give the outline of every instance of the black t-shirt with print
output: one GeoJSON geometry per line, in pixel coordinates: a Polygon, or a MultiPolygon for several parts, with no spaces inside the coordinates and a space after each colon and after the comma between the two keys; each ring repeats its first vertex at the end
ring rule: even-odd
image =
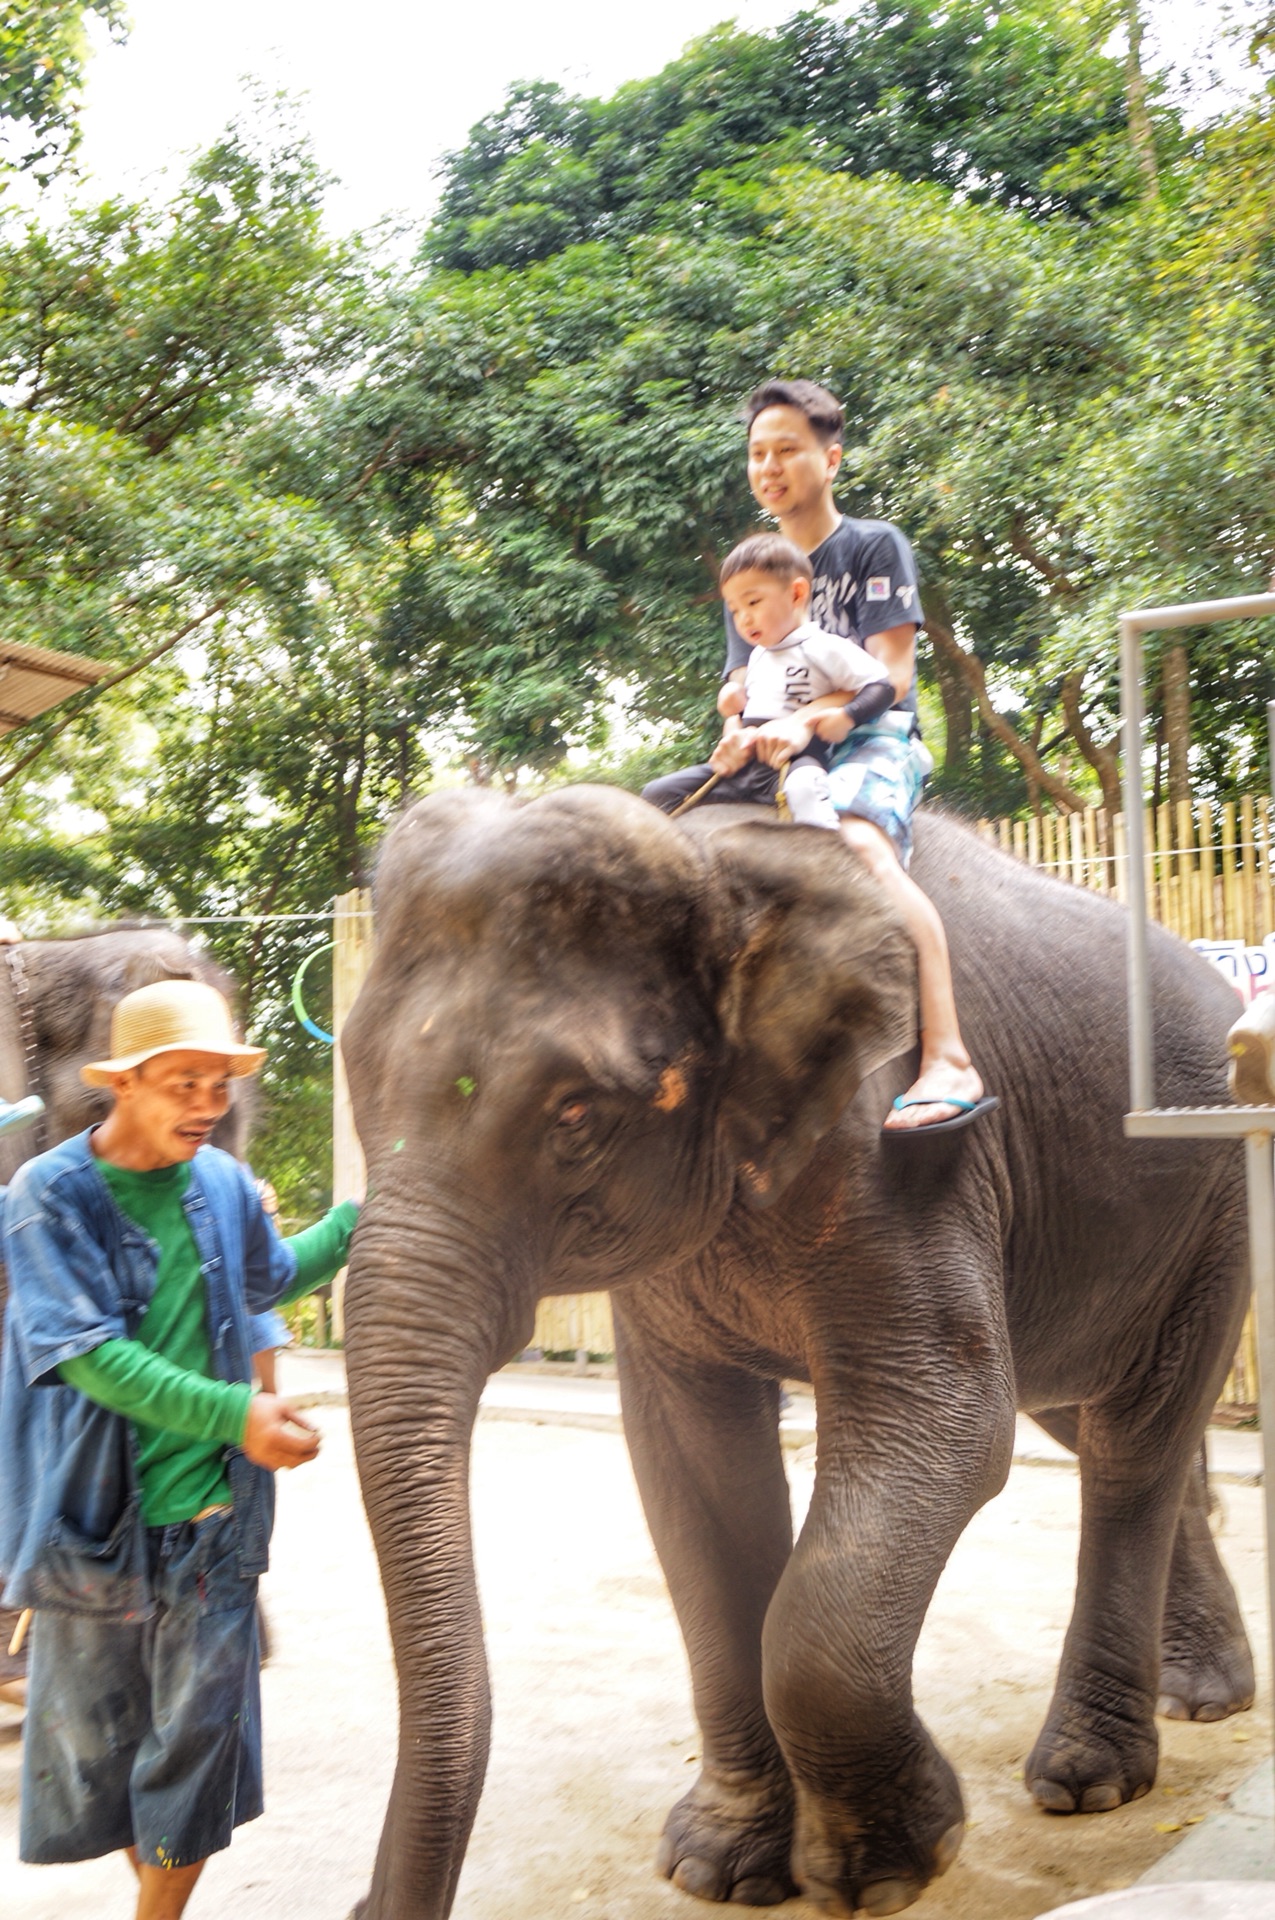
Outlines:
{"type": "MultiPolygon", "coordinates": [[[[923,619],[915,561],[907,539],[892,523],[874,520],[857,520],[844,515],[834,531],[809,555],[814,575],[808,620],[829,632],[865,644],[873,634],[911,622],[919,627],[923,619]]],[[[724,608],[727,645],[724,678],[747,662],[752,648],[737,632],[729,610],[724,608]]],[[[917,714],[916,673],[907,696],[895,704],[895,709],[917,714]]]]}

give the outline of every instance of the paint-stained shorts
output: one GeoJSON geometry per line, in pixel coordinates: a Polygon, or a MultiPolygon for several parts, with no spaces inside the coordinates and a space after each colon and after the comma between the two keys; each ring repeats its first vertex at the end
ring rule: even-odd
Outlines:
{"type": "Polygon", "coordinates": [[[33,1624],[23,1758],[19,1858],[35,1863],[81,1861],[135,1845],[142,1863],[163,1868],[187,1867],[228,1846],[234,1829],[263,1811],[256,1580],[240,1577],[229,1509],[198,1521],[147,1530],[147,1539],[156,1608],[155,1618],[139,1623],[120,1623],[82,1615],[38,1610],[33,1624]]]}
{"type": "Polygon", "coordinates": [[[908,865],[912,849],[911,817],[933,766],[932,757],[919,736],[913,734],[911,717],[903,713],[887,713],[874,723],[854,729],[844,744],[835,750],[829,776],[830,796],[839,815],[866,819],[888,835],[904,868],[908,865]]]}

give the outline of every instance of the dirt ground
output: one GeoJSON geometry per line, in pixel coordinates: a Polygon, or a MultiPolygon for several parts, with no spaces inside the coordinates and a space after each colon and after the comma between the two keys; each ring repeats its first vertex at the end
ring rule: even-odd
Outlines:
{"type": "MultiPolygon", "coordinates": [[[[651,1864],[664,1813],[691,1781],[698,1747],[681,1646],[618,1435],[545,1425],[480,1422],[475,1449],[476,1526],[495,1693],[494,1755],[455,1911],[458,1920],[703,1920],[709,1910],[657,1878],[651,1864]]],[[[1266,1715],[1201,1726],[1164,1725],[1160,1783],[1148,1798],[1113,1814],[1060,1820],[1035,1811],[1022,1789],[1021,1764],[1044,1712],[1070,1606],[1076,1552],[1077,1480],[1071,1469],[1016,1466],[1007,1490],[973,1522],[944,1576],[918,1652],[917,1705],[963,1778],[971,1824],[958,1864],[912,1911],[923,1920],[1024,1920],[1078,1896],[1131,1883],[1220,1801],[1269,1747],[1266,1715]]],[[[392,1765],[394,1692],[380,1592],[359,1500],[345,1411],[323,1408],[324,1451],[317,1466],[283,1478],[273,1569],[266,1586],[276,1651],[263,1677],[268,1810],[211,1863],[189,1912],[213,1920],[343,1920],[368,1880],[392,1765]]],[[[10,1920],[124,1920],[133,1912],[129,1878],[117,1859],[58,1869],[16,1864],[18,1715],[0,1705],[0,1913],[10,1920]]],[[[1260,1490],[1225,1485],[1221,1542],[1266,1679],[1260,1490]]],[[[790,1460],[796,1511],[808,1500],[812,1466],[802,1455],[790,1460]]],[[[798,1920],[814,1911],[797,1901],[779,1911],[798,1920]]]]}

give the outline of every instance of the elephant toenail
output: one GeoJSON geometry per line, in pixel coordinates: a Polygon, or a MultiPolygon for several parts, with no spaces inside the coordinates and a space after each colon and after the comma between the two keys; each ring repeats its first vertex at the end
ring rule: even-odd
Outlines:
{"type": "Polygon", "coordinates": [[[1131,1794],[1130,1798],[1135,1801],[1143,1797],[1150,1792],[1151,1787],[1154,1783],[1151,1781],[1145,1781],[1135,1786],[1131,1794]]]}
{"type": "Polygon", "coordinates": [[[762,1876],[752,1876],[735,1883],[730,1894],[730,1903],[758,1907],[780,1905],[791,1896],[792,1888],[772,1877],[762,1876]]]}
{"type": "Polygon", "coordinates": [[[722,1869],[710,1861],[689,1856],[679,1861],[671,1877],[674,1885],[688,1894],[711,1901],[721,1901],[726,1897],[727,1885],[722,1869]]]}
{"type": "Polygon", "coordinates": [[[1184,1721],[1192,1717],[1185,1702],[1179,1697],[1163,1693],[1157,1700],[1156,1712],[1159,1716],[1173,1720],[1184,1721]]]}
{"type": "Polygon", "coordinates": [[[876,1882],[862,1889],[859,1895],[859,1904],[863,1910],[877,1919],[898,1913],[913,1903],[922,1890],[918,1882],[902,1879],[890,1879],[876,1882]]]}
{"type": "Polygon", "coordinates": [[[958,1821],[943,1834],[936,1846],[934,1856],[934,1877],[939,1877],[947,1872],[955,1860],[962,1844],[965,1829],[963,1821],[958,1821]]]}
{"type": "Polygon", "coordinates": [[[1201,1723],[1216,1722],[1228,1717],[1229,1709],[1223,1703],[1210,1701],[1206,1701],[1198,1705],[1190,1717],[1195,1721],[1201,1723]]]}
{"type": "Polygon", "coordinates": [[[1119,1787],[1112,1783],[1100,1783],[1087,1788],[1081,1796],[1080,1811],[1088,1813],[1110,1811],[1120,1806],[1124,1797],[1119,1787]]]}
{"type": "Polygon", "coordinates": [[[1073,1795],[1062,1783],[1042,1778],[1031,1782],[1030,1791],[1037,1804],[1044,1810],[1061,1814],[1070,1814],[1076,1810],[1076,1803],[1073,1795]]]}

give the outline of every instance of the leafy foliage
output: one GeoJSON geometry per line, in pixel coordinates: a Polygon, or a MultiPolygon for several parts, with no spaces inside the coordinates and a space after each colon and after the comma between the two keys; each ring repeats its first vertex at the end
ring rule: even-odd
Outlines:
{"type": "Polygon", "coordinates": [[[123,0],[8,0],[0,14],[0,184],[5,171],[29,170],[45,185],[75,149],[78,139],[75,113],[86,51],[84,17],[92,13],[103,20],[117,39],[124,38],[126,17],[123,0]]]}
{"type": "MultiPolygon", "coordinates": [[[[623,86],[606,101],[577,99],[544,82],[513,88],[502,108],[475,127],[465,148],[451,157],[429,254],[437,264],[462,271],[529,264],[584,240],[721,226],[732,205],[721,184],[752,179],[781,163],[803,163],[861,177],[884,171],[910,181],[934,181],[974,201],[1045,212],[1090,213],[1126,198],[1136,186],[1125,149],[1124,77],[1119,62],[1099,48],[1098,21],[1081,6],[1030,3],[996,11],[971,0],[936,9],[913,0],[863,0],[840,18],[828,10],[799,13],[773,36],[720,29],[697,42],[657,77],[623,86]]],[[[1176,132],[1168,115],[1160,115],[1166,139],[1176,132]]]]}
{"type": "MultiPolygon", "coordinates": [[[[0,632],[140,669],[105,696],[83,698],[9,739],[0,769],[0,843],[6,907],[37,928],[81,915],[148,912],[200,922],[275,1048],[266,1135],[287,1206],[308,1213],[326,1175],[318,1142],[330,1063],[291,1021],[286,986],[322,930],[321,914],[334,893],[364,880],[382,827],[411,791],[442,777],[528,783],[600,774],[630,783],[706,744],[721,653],[717,561],[756,520],[743,472],[739,401],[767,373],[812,374],[844,396],[849,427],[842,505],[899,520],[918,546],[930,626],[922,667],[927,733],[944,747],[938,790],[965,808],[996,812],[1112,791],[1116,611],[1131,600],[1252,589],[1274,558],[1275,114],[1265,92],[1195,132],[1174,116],[1156,75],[1138,75],[1155,179],[1134,137],[1129,59],[1110,35],[1130,4],[862,3],[800,14],[772,35],[717,30],[655,77],[591,101],[539,83],[516,89],[450,161],[439,213],[419,259],[405,267],[323,232],[323,178],[284,104],[264,101],[201,156],[165,200],[81,204],[55,224],[0,217],[0,632]]],[[[1272,675],[1250,629],[1192,638],[1194,778],[1221,796],[1253,777],[1272,675]]],[[[51,167],[73,138],[74,62],[66,63],[59,106],[25,110],[17,65],[0,109],[51,167]]],[[[83,9],[29,6],[20,15],[79,22],[83,9]]]]}

